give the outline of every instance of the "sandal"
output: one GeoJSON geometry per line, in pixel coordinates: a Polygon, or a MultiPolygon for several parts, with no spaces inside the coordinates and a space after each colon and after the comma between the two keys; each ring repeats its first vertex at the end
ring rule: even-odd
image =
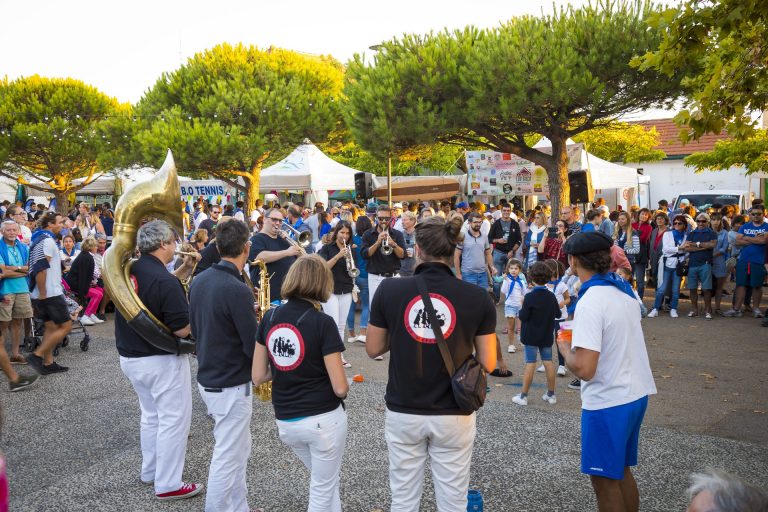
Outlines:
{"type": "Polygon", "coordinates": [[[503,369],[498,368],[489,374],[491,375],[491,376],[503,378],[511,377],[513,374],[512,370],[507,369],[501,370],[503,369]]]}

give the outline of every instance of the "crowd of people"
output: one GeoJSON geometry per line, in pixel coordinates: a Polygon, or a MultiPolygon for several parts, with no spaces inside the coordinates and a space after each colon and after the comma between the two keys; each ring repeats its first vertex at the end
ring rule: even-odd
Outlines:
{"type": "MultiPolygon", "coordinates": [[[[600,200],[584,213],[575,205],[561,208],[557,219],[542,205],[524,213],[503,199],[497,207],[450,201],[360,205],[353,202],[271,205],[245,213],[243,205],[208,204],[203,200],[183,205],[184,233],[157,219],[141,225],[136,236],[139,258],[132,268],[138,296],[149,311],[179,337],[197,339],[197,388],[213,420],[215,445],[207,483],[206,510],[249,510],[245,473],[251,444],[252,385],[271,382],[278,435],[311,472],[308,510],[340,511],[339,478],[347,430],[345,399],[350,388],[345,375],[345,343],[364,345],[368,356],[379,361],[389,353],[386,428],[393,510],[418,510],[426,460],[430,458],[438,510],[465,511],[476,416],[457,402],[441,345],[446,344],[456,369],[472,357],[492,376],[510,377],[496,329],[497,305],[506,317],[507,353],[524,352],[523,390],[512,401],[525,407],[536,371],[546,373],[545,403],[556,405],[556,376],[574,375],[569,387],[582,390],[582,472],[590,476],[600,506],[608,510],[619,502],[636,511],[640,502],[631,467],[637,464],[638,437],[649,395],[656,393],[640,324],[641,316],[655,317],[665,310],[677,318],[681,283],[685,282],[691,303],[690,317],[741,316],[745,310],[766,320],[759,307],[768,261],[763,203],[755,201],[746,220],[732,205],[700,212],[685,204],[680,211],[637,209],[612,211],[600,200]],[[268,311],[255,306],[260,291],[246,284],[263,282],[269,281],[268,311]],[[729,309],[723,312],[721,304],[729,278],[737,283],[729,309]],[[647,287],[656,289],[650,311],[644,302],[647,287]],[[608,432],[619,441],[608,450],[603,441],[608,432]],[[192,275],[188,295],[178,277],[192,275]],[[704,310],[697,306],[700,288],[704,310]]],[[[113,213],[107,204],[94,209],[83,203],[68,217],[43,210],[26,246],[22,215],[12,205],[6,210],[0,254],[4,300],[0,307],[0,325],[12,332],[11,356],[0,350],[0,362],[15,390],[31,385],[37,377],[15,374],[11,364],[27,362],[42,375],[66,370],[51,355],[76,320],[86,325],[102,321],[109,298],[101,285],[101,259],[112,235],[113,213]],[[21,329],[32,315],[32,299],[46,330],[41,345],[24,359],[18,349],[21,329]],[[76,297],[75,310],[66,302],[65,287],[76,297]]],[[[204,485],[182,481],[191,410],[191,367],[188,355],[167,353],[143,338],[117,312],[114,330],[122,369],[137,393],[141,410],[142,482],[153,485],[157,499],[182,499],[201,494],[204,485]]]]}

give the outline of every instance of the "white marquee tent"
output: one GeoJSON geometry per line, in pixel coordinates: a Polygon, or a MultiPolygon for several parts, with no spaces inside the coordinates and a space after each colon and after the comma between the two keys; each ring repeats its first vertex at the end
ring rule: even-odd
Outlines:
{"type": "Polygon", "coordinates": [[[279,192],[285,190],[310,193],[311,197],[307,204],[318,201],[328,204],[328,191],[347,190],[354,190],[354,175],[359,171],[345,166],[328,157],[307,139],[284,159],[261,171],[260,193],[279,192]]]}

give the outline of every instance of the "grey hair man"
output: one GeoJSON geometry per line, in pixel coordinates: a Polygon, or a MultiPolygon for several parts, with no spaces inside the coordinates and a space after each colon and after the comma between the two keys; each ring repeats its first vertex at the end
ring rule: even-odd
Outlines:
{"type": "Polygon", "coordinates": [[[0,328],[4,331],[10,327],[12,353],[9,361],[15,364],[26,364],[26,359],[20,354],[21,327],[24,320],[32,318],[33,311],[27,279],[29,252],[28,248],[20,242],[18,238],[20,231],[19,225],[14,220],[6,220],[1,224],[2,236],[0,243],[0,269],[4,278],[0,282],[0,292],[6,299],[0,303],[0,328]]]}
{"type": "Polygon", "coordinates": [[[710,469],[702,473],[696,473],[691,476],[692,484],[688,490],[691,500],[687,512],[740,512],[744,511],[759,512],[768,511],[768,494],[742,481],[734,476],[722,471],[710,469]]]}
{"type": "MultiPolygon", "coordinates": [[[[141,411],[140,433],[142,453],[142,464],[140,478],[145,484],[153,484],[157,498],[162,500],[187,498],[199,494],[203,488],[202,484],[182,482],[182,478],[192,410],[190,361],[188,355],[168,353],[150,343],[132,329],[123,316],[118,311],[115,321],[115,336],[122,371],[130,381],[138,397],[141,411]]],[[[156,220],[143,225],[137,232],[137,244],[141,255],[131,268],[139,298],[150,312],[177,336],[183,338],[190,336],[188,303],[180,281],[167,270],[167,265],[173,260],[176,249],[176,234],[167,222],[156,220]]],[[[183,265],[176,271],[178,275],[189,274],[194,264],[194,257],[186,257],[183,265]]]]}

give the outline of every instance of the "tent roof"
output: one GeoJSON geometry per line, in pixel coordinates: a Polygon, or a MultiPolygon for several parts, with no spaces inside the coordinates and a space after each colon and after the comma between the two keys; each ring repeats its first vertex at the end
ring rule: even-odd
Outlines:
{"type": "Polygon", "coordinates": [[[354,189],[354,175],[359,171],[339,163],[328,157],[306,138],[294,151],[281,161],[261,171],[260,188],[261,193],[273,190],[294,190],[298,191],[325,190],[354,189]]]}

